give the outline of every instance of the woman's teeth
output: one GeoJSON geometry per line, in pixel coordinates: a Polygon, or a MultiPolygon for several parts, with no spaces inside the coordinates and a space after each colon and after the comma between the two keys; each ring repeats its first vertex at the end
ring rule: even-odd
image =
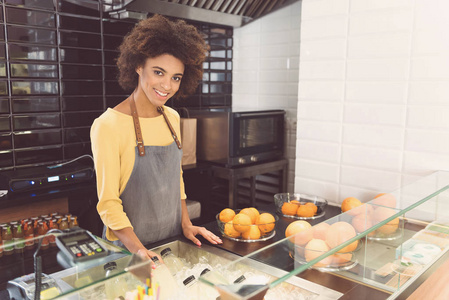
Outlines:
{"type": "Polygon", "coordinates": [[[157,90],[154,91],[161,96],[165,97],[166,95],[167,97],[168,93],[163,93],[157,90]]]}

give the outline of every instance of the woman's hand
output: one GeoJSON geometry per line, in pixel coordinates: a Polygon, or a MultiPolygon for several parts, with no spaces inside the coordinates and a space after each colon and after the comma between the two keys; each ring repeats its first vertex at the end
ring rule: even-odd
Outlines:
{"type": "Polygon", "coordinates": [[[184,236],[190,240],[194,243],[199,246],[201,246],[201,242],[196,238],[196,235],[200,234],[201,235],[212,244],[221,244],[222,240],[217,236],[208,230],[204,227],[202,227],[191,225],[190,225],[182,227],[184,236]]]}
{"type": "Polygon", "coordinates": [[[145,248],[141,248],[135,253],[144,259],[149,259],[151,264],[151,266],[154,270],[156,267],[156,266],[152,258],[156,256],[159,260],[159,262],[162,262],[162,258],[156,253],[145,248]]]}
{"type": "Polygon", "coordinates": [[[146,258],[150,259],[155,256],[160,260],[158,261],[162,261],[161,257],[156,253],[147,249],[143,248],[141,249],[140,249],[135,253],[145,259],[146,258]]]}

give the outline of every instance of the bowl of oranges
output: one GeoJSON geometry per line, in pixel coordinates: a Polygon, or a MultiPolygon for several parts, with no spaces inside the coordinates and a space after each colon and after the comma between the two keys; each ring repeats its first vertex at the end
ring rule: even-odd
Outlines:
{"type": "Polygon", "coordinates": [[[243,208],[244,209],[235,210],[228,208],[226,208],[216,215],[217,224],[222,235],[227,238],[235,241],[246,242],[251,242],[264,241],[272,238],[275,234],[275,227],[278,220],[278,216],[264,211],[260,211],[253,207],[243,208]]]}
{"type": "Polygon", "coordinates": [[[325,208],[327,205],[327,200],[324,199],[317,196],[295,193],[279,193],[274,195],[274,200],[277,212],[279,214],[285,217],[304,220],[313,219],[319,218],[325,215],[325,208]]]}
{"type": "MultiPolygon", "coordinates": [[[[288,239],[288,243],[289,256],[297,262],[301,264],[306,264],[324,254],[343,243],[347,243],[348,240],[354,238],[357,234],[353,226],[347,222],[341,221],[331,224],[324,222],[311,226],[306,220],[298,220],[289,224],[284,234],[288,239]]],[[[358,262],[355,254],[361,247],[360,241],[356,240],[341,249],[335,253],[327,256],[310,267],[324,271],[336,271],[347,270],[354,267],[358,262]]]]}

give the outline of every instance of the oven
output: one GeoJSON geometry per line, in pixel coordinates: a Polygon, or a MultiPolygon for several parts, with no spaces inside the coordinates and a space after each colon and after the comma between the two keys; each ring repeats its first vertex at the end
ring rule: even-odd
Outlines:
{"type": "Polygon", "coordinates": [[[230,167],[246,165],[261,162],[280,159],[284,156],[284,126],[285,110],[236,111],[225,109],[193,110],[189,109],[190,117],[197,119],[197,160],[211,162],[230,167]]]}

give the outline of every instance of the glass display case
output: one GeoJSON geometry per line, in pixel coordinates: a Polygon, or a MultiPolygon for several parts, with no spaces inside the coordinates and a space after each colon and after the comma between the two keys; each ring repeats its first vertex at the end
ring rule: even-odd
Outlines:
{"type": "Polygon", "coordinates": [[[386,292],[393,298],[399,294],[445,254],[449,247],[449,172],[439,171],[390,193],[380,194],[370,201],[318,224],[313,226],[303,221],[297,221],[289,225],[292,235],[241,258],[222,268],[222,273],[237,267],[237,265],[249,265],[255,261],[268,265],[276,265],[287,272],[284,276],[272,281],[259,281],[260,287],[252,287],[250,295],[244,286],[234,287],[221,285],[211,278],[200,277],[201,281],[217,288],[234,299],[261,299],[266,292],[274,289],[290,278],[310,268],[328,272],[338,273],[338,277],[343,277],[386,292]],[[289,263],[285,267],[276,262],[283,256],[289,256],[295,263],[292,271],[289,263]]]}
{"type": "MultiPolygon", "coordinates": [[[[98,241],[102,247],[108,250],[108,255],[74,264],[62,251],[41,250],[42,261],[55,260],[64,268],[54,273],[43,272],[41,299],[114,299],[119,295],[126,299],[218,299],[319,299],[337,299],[344,294],[296,276],[307,269],[315,269],[333,274],[385,292],[393,298],[409,286],[444,255],[449,247],[449,172],[439,171],[392,192],[381,195],[366,203],[312,226],[305,220],[296,220],[289,224],[291,236],[274,241],[263,248],[255,247],[249,255],[241,256],[207,244],[198,247],[189,241],[177,240],[152,248],[161,258],[167,247],[180,260],[181,266],[177,272],[172,270],[169,263],[153,268],[152,263],[100,239],[98,241]]],[[[35,278],[32,274],[20,278],[25,290],[34,291],[35,278]]],[[[17,246],[17,240],[3,245],[2,260],[8,259],[6,251],[17,246]]],[[[9,280],[8,289],[18,285],[9,280]]],[[[255,243],[241,243],[250,246],[255,243]]],[[[28,252],[35,253],[35,247],[28,252]]],[[[284,235],[280,230],[277,235],[284,235]]]]}

